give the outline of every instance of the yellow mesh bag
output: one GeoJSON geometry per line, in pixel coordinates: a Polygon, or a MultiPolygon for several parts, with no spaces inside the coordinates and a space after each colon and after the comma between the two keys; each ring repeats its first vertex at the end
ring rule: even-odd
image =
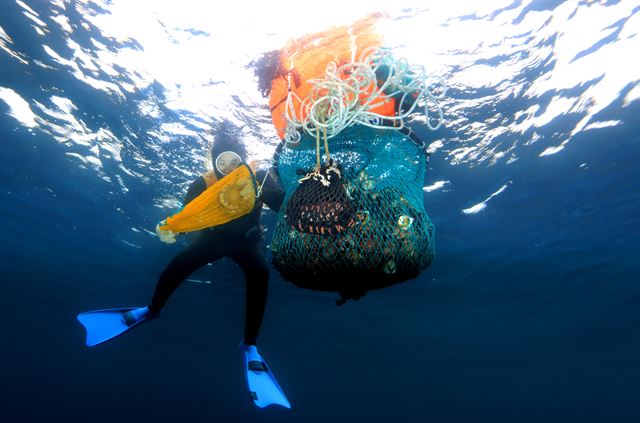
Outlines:
{"type": "Polygon", "coordinates": [[[178,213],[168,218],[158,226],[161,231],[169,231],[175,233],[196,231],[226,223],[245,215],[252,211],[256,202],[257,188],[253,172],[246,164],[242,164],[230,174],[213,184],[197,197],[190,202],[178,213]]]}

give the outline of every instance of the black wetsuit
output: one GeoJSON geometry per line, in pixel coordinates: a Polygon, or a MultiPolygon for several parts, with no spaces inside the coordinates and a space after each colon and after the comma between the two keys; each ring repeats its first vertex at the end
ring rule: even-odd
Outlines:
{"type": "MultiPolygon", "coordinates": [[[[163,271],[159,278],[154,295],[149,308],[153,313],[158,313],[164,306],[171,295],[189,275],[202,266],[224,257],[229,257],[240,266],[245,275],[246,287],[244,344],[255,345],[261,324],[266,303],[269,272],[266,262],[260,218],[263,202],[273,210],[278,212],[284,199],[284,191],[271,171],[264,184],[261,195],[252,211],[248,214],[225,224],[198,232],[188,247],[174,258],[163,271]]],[[[205,180],[201,177],[191,183],[184,200],[184,204],[190,202],[207,188],[205,180]]],[[[258,171],[256,175],[258,185],[263,181],[266,171],[258,171]]]]}

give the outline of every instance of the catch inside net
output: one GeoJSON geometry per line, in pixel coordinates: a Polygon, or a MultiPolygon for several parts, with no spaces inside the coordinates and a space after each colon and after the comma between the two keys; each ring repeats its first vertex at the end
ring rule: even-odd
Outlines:
{"type": "Polygon", "coordinates": [[[402,133],[359,125],[354,125],[331,138],[331,160],[319,169],[317,177],[313,175],[317,160],[317,138],[307,134],[302,135],[297,145],[284,148],[277,158],[277,169],[286,194],[271,245],[274,265],[286,279],[301,287],[319,290],[340,292],[343,298],[358,298],[367,291],[388,286],[417,276],[434,258],[434,227],[424,208],[423,193],[424,178],[427,158],[423,148],[402,133]]]}

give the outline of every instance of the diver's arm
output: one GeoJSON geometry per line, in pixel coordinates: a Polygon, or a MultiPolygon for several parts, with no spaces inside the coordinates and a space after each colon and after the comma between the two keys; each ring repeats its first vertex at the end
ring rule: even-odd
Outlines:
{"type": "MultiPolygon", "coordinates": [[[[285,197],[284,189],[283,188],[278,177],[276,176],[274,171],[270,170],[262,189],[262,201],[271,209],[276,212],[279,212],[285,197]]],[[[265,177],[267,171],[263,170],[259,170],[256,174],[257,183],[261,184],[265,177]]]]}
{"type": "Polygon", "coordinates": [[[203,177],[199,177],[193,181],[190,185],[184,198],[183,205],[185,205],[192,201],[194,198],[198,197],[201,193],[205,191],[207,187],[205,181],[203,177]]]}

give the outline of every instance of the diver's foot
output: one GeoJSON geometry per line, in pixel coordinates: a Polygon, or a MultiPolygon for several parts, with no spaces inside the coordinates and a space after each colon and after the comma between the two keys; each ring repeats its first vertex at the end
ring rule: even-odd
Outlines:
{"type": "Polygon", "coordinates": [[[278,384],[270,369],[263,358],[260,355],[255,345],[247,345],[241,342],[240,347],[242,351],[245,365],[245,373],[249,389],[250,396],[255,404],[261,408],[274,404],[288,408],[292,407],[291,406],[278,384]]]}
{"type": "Polygon", "coordinates": [[[253,360],[248,362],[248,368],[249,370],[259,372],[263,372],[267,370],[267,369],[264,362],[260,360],[253,360]]]}
{"type": "Polygon", "coordinates": [[[247,366],[248,370],[259,372],[263,372],[267,371],[266,364],[258,352],[255,344],[247,344],[244,342],[239,345],[241,349],[246,352],[247,356],[247,366]]]}
{"type": "Polygon", "coordinates": [[[140,322],[148,319],[155,316],[150,312],[149,307],[142,307],[123,313],[122,315],[122,319],[124,323],[128,326],[132,326],[140,322]]]}

